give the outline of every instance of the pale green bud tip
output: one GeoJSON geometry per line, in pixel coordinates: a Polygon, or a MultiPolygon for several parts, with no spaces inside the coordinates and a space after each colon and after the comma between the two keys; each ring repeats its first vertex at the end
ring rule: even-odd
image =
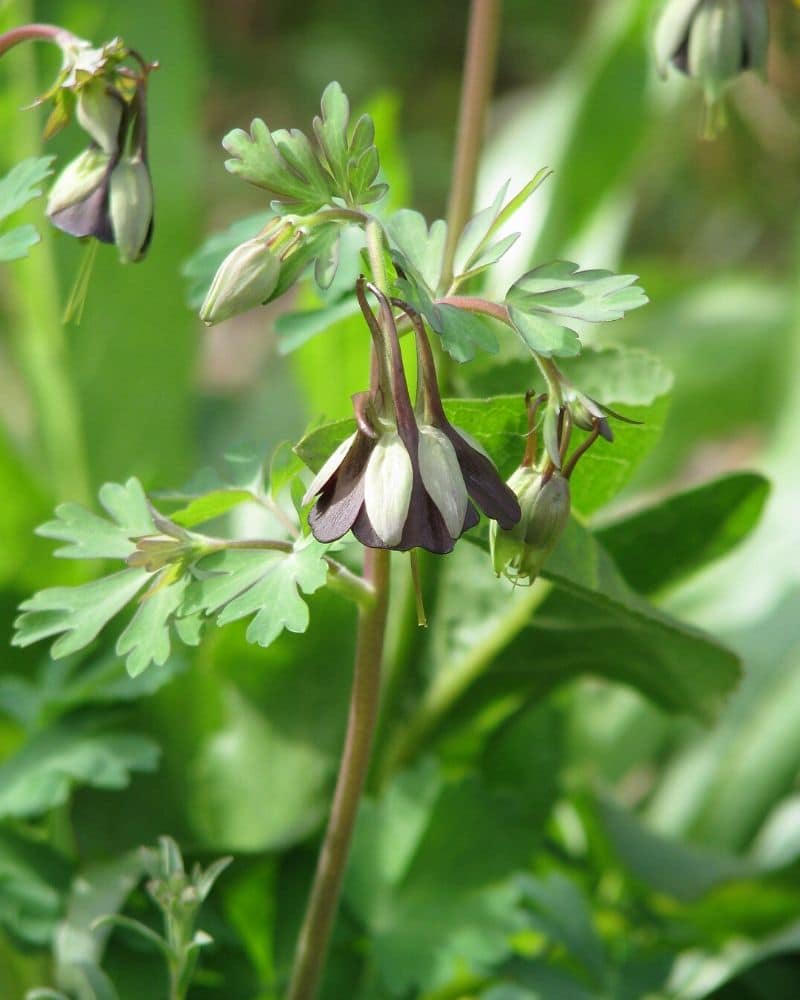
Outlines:
{"type": "Polygon", "coordinates": [[[397,433],[390,432],[383,435],[374,448],[368,462],[364,479],[364,499],[366,514],[377,535],[387,547],[398,545],[401,540],[410,505],[413,482],[413,468],[408,451],[397,433]]]}
{"type": "Polygon", "coordinates": [[[493,523],[490,527],[490,546],[493,568],[498,575],[502,574],[514,582],[529,585],[535,580],[566,527],[570,512],[570,492],[568,480],[556,472],[543,484],[541,475],[531,469],[521,468],[512,475],[509,484],[518,497],[522,514],[520,522],[510,530],[505,531],[493,523]]]}
{"type": "Polygon", "coordinates": [[[46,209],[47,216],[51,216],[84,200],[102,181],[110,162],[110,157],[100,150],[88,149],[70,162],[58,176],[49,193],[46,209]]]}
{"type": "Polygon", "coordinates": [[[119,161],[111,173],[109,195],[109,209],[113,233],[121,261],[125,263],[138,261],[143,256],[149,241],[153,212],[153,193],[148,167],[140,157],[126,157],[119,161]]]}
{"type": "Polygon", "coordinates": [[[81,88],[77,99],[76,116],[80,125],[100,147],[106,153],[113,154],[117,147],[123,106],[121,99],[111,95],[102,79],[92,81],[81,88]]]}
{"type": "Polygon", "coordinates": [[[448,532],[454,538],[458,538],[463,531],[468,502],[468,496],[463,476],[454,447],[445,434],[437,428],[426,425],[420,427],[418,456],[421,477],[426,490],[441,514],[448,532]]]}
{"type": "Polygon", "coordinates": [[[215,324],[256,307],[267,301],[276,287],[280,274],[280,259],[271,252],[264,239],[254,238],[241,244],[230,253],[218,268],[200,311],[200,319],[207,325],[215,324]]]}

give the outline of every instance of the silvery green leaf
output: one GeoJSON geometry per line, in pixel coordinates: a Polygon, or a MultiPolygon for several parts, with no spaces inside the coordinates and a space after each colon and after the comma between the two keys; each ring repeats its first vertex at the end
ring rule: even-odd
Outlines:
{"type": "Polygon", "coordinates": [[[429,228],[422,213],[407,209],[401,209],[392,216],[386,226],[392,246],[393,254],[404,269],[411,268],[431,293],[435,293],[441,277],[447,230],[446,223],[442,220],[435,220],[429,228]]]}
{"type": "Polygon", "coordinates": [[[254,615],[246,634],[248,641],[267,647],[285,629],[294,632],[305,632],[309,622],[308,608],[300,593],[310,594],[326,584],[327,565],[324,559],[325,547],[311,539],[299,539],[291,553],[252,549],[221,552],[203,559],[198,566],[201,571],[188,587],[182,614],[202,613],[206,616],[216,617],[218,626],[254,615]]]}
{"type": "Polygon", "coordinates": [[[40,732],[28,740],[18,752],[7,759],[0,767],[0,817],[33,817],[66,802],[73,787],[78,784],[110,789],[126,788],[132,771],[153,771],[160,755],[157,745],[147,737],[118,730],[106,731],[95,724],[71,722],[58,724],[40,732]]]}
{"type": "Polygon", "coordinates": [[[509,305],[508,312],[514,326],[526,344],[532,351],[545,357],[573,357],[579,354],[581,349],[580,340],[575,332],[545,316],[534,313],[528,313],[509,305]]]}
{"type": "Polygon", "coordinates": [[[110,517],[98,516],[75,503],[60,504],[55,510],[55,519],[40,526],[36,531],[40,536],[68,543],[54,552],[56,556],[83,559],[125,559],[136,549],[131,537],[146,535],[155,532],[155,527],[144,491],[138,479],[132,477],[125,484],[107,483],[100,488],[99,495],[100,503],[110,517]]]}
{"type": "Polygon", "coordinates": [[[578,265],[567,261],[554,261],[531,270],[516,281],[507,294],[506,303],[521,311],[589,322],[604,322],[619,319],[628,311],[646,305],[648,300],[643,290],[634,283],[638,280],[636,275],[618,275],[606,270],[579,270],[578,265]]]}

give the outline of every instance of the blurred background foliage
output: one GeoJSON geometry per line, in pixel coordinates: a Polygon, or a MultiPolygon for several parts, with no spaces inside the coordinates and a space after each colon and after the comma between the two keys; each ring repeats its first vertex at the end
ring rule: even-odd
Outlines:
{"type": "MultiPolygon", "coordinates": [[[[409,771],[365,807],[325,996],[457,998],[796,998],[800,979],[800,529],[796,435],[800,426],[800,215],[800,11],[788,0],[773,0],[769,83],[746,77],[734,89],[728,130],[714,143],[700,141],[701,99],[684,81],[657,82],[649,53],[652,0],[578,0],[564,5],[508,0],[478,204],[486,204],[506,177],[517,188],[544,164],[556,172],[524,211],[523,233],[497,283],[555,255],[639,273],[653,304],[592,338],[594,347],[621,342],[652,351],[676,374],[662,436],[622,495],[595,515],[597,526],[723,474],[755,469],[771,478],[772,493],[756,531],[732,553],[724,542],[679,581],[641,583],[664,609],[715,634],[743,658],[743,679],[711,724],[672,714],[632,686],[570,673],[542,684],[520,712],[470,710],[423,745],[409,771]]],[[[0,26],[51,19],[97,41],[117,34],[161,65],[151,89],[151,156],[157,203],[155,240],[144,263],[120,269],[113,249],[100,248],[81,324],[61,327],[60,316],[84,251],[47,228],[30,258],[0,271],[0,616],[8,636],[16,604],[37,587],[78,578],[32,530],[60,499],[87,499],[103,481],[138,475],[150,490],[174,487],[242,441],[267,453],[283,439],[297,440],[311,419],[342,417],[365,378],[363,335],[350,319],[285,358],[272,326],[284,301],[206,332],[185,304],[181,267],[206,234],[265,206],[224,171],[220,135],[259,114],[275,127],[308,122],[328,79],[339,79],[356,106],[371,109],[394,199],[437,217],[445,208],[465,28],[462,4],[171,0],[110,4],[94,0],[0,1],[0,26]],[[41,436],[43,408],[65,390],[77,410],[80,433],[68,463],[41,436]],[[55,376],[38,362],[42,343],[57,362],[55,376]]],[[[0,686],[0,997],[16,998],[58,976],[74,906],[70,880],[122,864],[131,849],[169,832],[191,856],[237,855],[203,914],[216,946],[204,957],[192,996],[210,1000],[269,999],[286,971],[335,771],[346,711],[353,621],[333,596],[314,597],[311,631],[303,637],[286,634],[267,651],[249,646],[235,625],[132,688],[105,646],[87,662],[53,666],[42,649],[5,651],[0,686]]],[[[54,73],[53,53],[20,48],[0,63],[0,170],[40,150],[37,112],[17,113],[54,73]]],[[[123,999],[159,996],[156,958],[135,939],[115,931],[103,960],[123,999]]],[[[476,580],[478,553],[467,550],[431,610],[479,619],[496,611],[476,580]]],[[[414,638],[391,645],[390,666],[407,668],[391,692],[400,715],[412,707],[433,667],[414,638]]],[[[518,391],[519,371],[476,364],[453,375],[461,391],[518,391]]],[[[505,666],[548,645],[547,618],[506,651],[505,666]]],[[[761,507],[746,489],[730,542],[748,533],[761,507]]],[[[49,148],[62,160],[77,151],[77,137],[64,133],[49,148]]],[[[589,618],[583,641],[595,648],[610,640],[589,618]]],[[[133,893],[126,912],[150,920],[144,894],[133,893]]],[[[675,514],[675,539],[698,503],[692,498],[675,514]]],[[[642,667],[659,672],[661,650],[644,648],[642,667]]],[[[22,214],[41,225],[41,201],[22,214]]]]}

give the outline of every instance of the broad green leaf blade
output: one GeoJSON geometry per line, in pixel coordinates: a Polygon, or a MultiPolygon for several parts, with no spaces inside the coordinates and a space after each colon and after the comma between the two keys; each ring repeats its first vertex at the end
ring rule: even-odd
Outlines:
{"type": "Polygon", "coordinates": [[[565,947],[571,959],[579,962],[588,977],[596,986],[601,987],[607,976],[607,960],[602,942],[594,928],[588,901],[572,881],[557,871],[537,879],[526,873],[518,876],[516,883],[526,904],[531,907],[533,928],[543,934],[551,944],[558,944],[565,947]]]}
{"type": "Polygon", "coordinates": [[[26,159],[14,166],[0,181],[0,221],[2,221],[34,199],[42,195],[41,185],[52,173],[53,156],[26,159]]]}
{"type": "Polygon", "coordinates": [[[309,154],[313,157],[307,139],[302,133],[281,131],[272,133],[262,119],[253,119],[249,133],[239,128],[229,132],[223,139],[223,147],[232,157],[225,162],[226,169],[254,185],[268,190],[278,195],[286,206],[301,214],[310,214],[330,202],[331,192],[314,157],[315,170],[308,161],[309,154]]]}
{"type": "Polygon", "coordinates": [[[643,290],[634,283],[639,279],[634,275],[618,275],[606,270],[580,270],[577,264],[567,261],[554,261],[530,270],[513,284],[507,295],[508,304],[526,312],[552,315],[585,322],[605,322],[620,319],[627,311],[646,305],[648,300],[643,290]]]}
{"type": "MultiPolygon", "coordinates": [[[[162,667],[171,653],[170,632],[170,623],[180,610],[189,580],[184,574],[175,583],[163,584],[156,576],[151,587],[141,598],[135,614],[117,641],[116,648],[118,655],[126,657],[126,667],[130,677],[137,677],[152,663],[162,667]]],[[[169,568],[161,572],[167,580],[171,571],[169,568]]]]}
{"type": "Polygon", "coordinates": [[[324,559],[326,548],[312,539],[300,539],[291,553],[261,550],[229,551],[210,556],[200,562],[197,577],[189,586],[183,610],[185,614],[200,612],[208,616],[216,616],[218,626],[247,617],[254,616],[247,629],[247,640],[263,646],[269,646],[284,629],[294,632],[304,632],[308,626],[310,612],[300,593],[311,594],[324,585],[327,578],[327,565],[324,559]]]}
{"type": "Polygon", "coordinates": [[[369,932],[370,950],[383,983],[394,995],[418,994],[445,985],[457,970],[483,973],[510,953],[510,935],[521,926],[516,889],[505,880],[509,872],[526,862],[540,834],[543,817],[539,804],[495,787],[474,773],[455,781],[445,781],[429,763],[423,762],[415,772],[396,778],[397,785],[380,800],[362,803],[345,889],[346,897],[369,932]]]}
{"type": "Polygon", "coordinates": [[[769,483],[756,473],[736,473],[673,496],[663,502],[601,529],[596,536],[610,553],[631,586],[643,593],[650,593],[673,584],[728,553],[747,537],[758,523],[769,493],[769,483]]]}
{"type": "Polygon", "coordinates": [[[0,925],[17,938],[31,945],[42,947],[50,943],[58,919],[62,913],[63,899],[69,885],[70,865],[65,857],[39,839],[33,839],[10,829],[1,829],[0,834],[0,925]]]}
{"type": "MultiPolygon", "coordinates": [[[[325,692],[330,693],[329,682],[309,696],[309,682],[313,679],[304,666],[290,664],[298,669],[289,677],[286,670],[267,683],[273,702],[261,708],[230,684],[223,689],[221,725],[206,733],[194,760],[188,803],[193,830],[204,845],[246,852],[277,850],[309,836],[321,822],[328,806],[331,779],[335,773],[336,758],[327,738],[321,744],[314,725],[314,714],[325,710],[325,692]],[[262,795],[261,762],[273,761],[269,797],[262,795]]],[[[309,663],[312,673],[317,664],[309,663]]]]}
{"type": "Polygon", "coordinates": [[[232,488],[217,489],[201,494],[182,507],[175,511],[170,512],[170,520],[186,528],[191,528],[223,516],[241,504],[254,501],[254,494],[248,490],[232,488]]]}
{"type": "Polygon", "coordinates": [[[51,650],[53,657],[58,658],[80,650],[95,639],[103,627],[133,599],[145,585],[149,575],[144,570],[129,568],[91,582],[73,587],[59,587],[41,591],[20,605],[21,614],[16,620],[13,644],[22,647],[52,636],[59,636],[51,650]]]}
{"type": "Polygon", "coordinates": [[[433,328],[440,336],[444,349],[458,362],[470,361],[479,349],[491,355],[498,352],[498,342],[494,331],[501,325],[487,316],[477,314],[449,305],[436,305],[429,318],[432,322],[433,328]]]}
{"type": "Polygon", "coordinates": [[[0,817],[33,817],[65,803],[75,785],[87,785],[98,788],[117,789],[127,787],[132,771],[153,771],[160,755],[157,745],[149,738],[117,730],[105,731],[95,725],[72,722],[59,724],[41,732],[29,740],[21,750],[0,765],[0,817]]]}
{"type": "Polygon", "coordinates": [[[322,150],[329,170],[336,184],[335,190],[338,195],[346,198],[349,193],[348,186],[348,139],[347,134],[350,115],[349,101],[338,82],[334,81],[327,85],[321,97],[321,115],[315,118],[313,124],[315,134],[322,150]]]}
{"type": "Polygon", "coordinates": [[[434,739],[444,730],[459,729],[513,698],[539,702],[558,686],[587,675],[631,686],[667,711],[692,716],[705,721],[714,717],[740,678],[739,658],[701,631],[665,614],[632,591],[590,533],[573,519],[543,570],[542,577],[555,585],[552,591],[538,594],[545,599],[527,625],[518,626],[520,613],[533,591],[516,591],[502,583],[481,582],[487,554],[476,547],[460,547],[442,583],[448,601],[437,609],[443,625],[434,624],[445,685],[448,669],[456,670],[462,655],[469,659],[473,646],[494,629],[502,630],[507,615],[517,626],[514,636],[432,724],[427,738],[434,739]]]}
{"type": "Polygon", "coordinates": [[[526,312],[509,304],[508,309],[509,316],[515,328],[525,343],[532,351],[545,357],[573,357],[581,353],[581,344],[578,335],[572,330],[552,320],[546,316],[533,312],[526,312]]]}
{"type": "Polygon", "coordinates": [[[757,874],[757,867],[746,859],[657,834],[650,830],[633,814],[608,798],[598,802],[600,820],[615,852],[632,876],[655,891],[684,902],[697,900],[713,888],[726,882],[751,878],[757,874]]]}
{"type": "MultiPolygon", "coordinates": [[[[713,719],[740,678],[740,665],[737,656],[697,628],[677,620],[644,601],[628,587],[604,549],[574,518],[542,574],[554,582],[562,593],[556,593],[546,604],[546,612],[570,623],[565,630],[564,660],[577,666],[591,649],[597,666],[591,670],[633,685],[668,710],[689,714],[705,720],[713,719]]],[[[534,632],[547,632],[546,628],[538,629],[534,621],[534,632]]]]}
{"type": "Polygon", "coordinates": [[[618,346],[599,350],[593,349],[583,350],[579,358],[562,362],[560,366],[564,372],[582,392],[603,404],[642,407],[648,406],[671,391],[674,383],[674,376],[661,359],[648,351],[636,347],[618,346]]]}
{"type": "Polygon", "coordinates": [[[126,559],[135,549],[132,538],[156,532],[143,488],[137,479],[131,478],[124,485],[112,483],[103,484],[99,492],[100,502],[112,520],[97,515],[74,503],[61,504],[55,511],[56,519],[41,526],[37,531],[41,536],[68,543],[55,551],[56,556],[85,559],[126,559]]]}
{"type": "Polygon", "coordinates": [[[39,234],[33,225],[26,224],[0,235],[0,262],[8,262],[25,258],[31,246],[36,245],[40,240],[39,234]]]}
{"type": "Polygon", "coordinates": [[[435,220],[429,228],[422,213],[407,209],[401,209],[390,218],[386,226],[394,256],[400,265],[413,270],[431,294],[435,293],[440,282],[447,231],[447,224],[442,220],[435,220]]]}

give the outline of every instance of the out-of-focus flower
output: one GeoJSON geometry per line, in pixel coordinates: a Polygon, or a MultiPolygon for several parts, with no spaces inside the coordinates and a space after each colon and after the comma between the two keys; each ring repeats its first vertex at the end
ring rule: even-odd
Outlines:
{"type": "Polygon", "coordinates": [[[745,70],[763,71],[766,67],[769,33],[768,13],[766,0],[668,0],[657,24],[655,38],[656,57],[661,74],[665,76],[669,65],[698,80],[703,89],[707,104],[713,108],[719,101],[728,84],[745,70]]]}
{"type": "Polygon", "coordinates": [[[113,240],[118,249],[120,260],[124,263],[136,262],[144,256],[152,234],[153,220],[153,193],[148,165],[140,152],[133,156],[122,157],[113,168],[110,175],[108,204],[113,240]]]}

